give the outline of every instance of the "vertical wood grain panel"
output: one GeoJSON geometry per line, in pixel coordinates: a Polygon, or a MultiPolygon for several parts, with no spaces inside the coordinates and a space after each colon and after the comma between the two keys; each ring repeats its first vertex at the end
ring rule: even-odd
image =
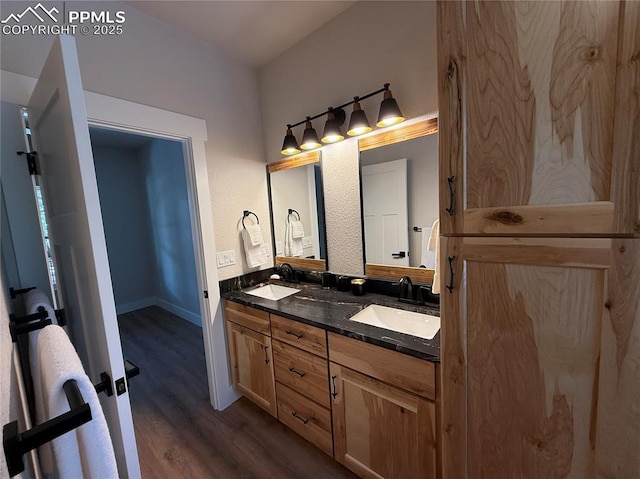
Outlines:
{"type": "Polygon", "coordinates": [[[467,2],[466,7],[468,35],[467,45],[469,50],[468,65],[468,108],[467,207],[472,208],[494,206],[523,205],[529,203],[534,162],[534,123],[536,102],[528,69],[520,64],[515,6],[513,2],[467,2]]]}
{"type": "Polygon", "coordinates": [[[461,2],[444,0],[437,0],[437,29],[438,47],[437,52],[439,119],[440,134],[439,139],[439,183],[440,229],[443,234],[461,233],[463,228],[463,194],[464,182],[463,173],[464,169],[463,164],[464,133],[463,106],[464,77],[466,50],[464,22],[461,2]],[[454,195],[452,204],[447,177],[454,176],[454,195]],[[452,205],[454,209],[454,215],[450,214],[447,210],[452,205]]]}
{"type": "Polygon", "coordinates": [[[227,334],[233,386],[252,401],[275,417],[277,417],[277,407],[275,395],[275,382],[271,346],[271,338],[227,320],[227,334]]]}
{"type": "Polygon", "coordinates": [[[438,376],[440,380],[438,397],[440,401],[440,421],[442,475],[443,479],[456,479],[466,477],[467,465],[467,401],[466,390],[467,386],[466,363],[466,315],[461,303],[464,293],[461,289],[463,283],[462,238],[441,237],[440,256],[441,306],[441,372],[438,376]],[[455,257],[454,264],[453,294],[443,286],[449,284],[450,276],[448,257],[455,257]]]}
{"type": "Polygon", "coordinates": [[[436,478],[435,403],[379,381],[355,371],[330,363],[331,374],[337,376],[337,394],[333,404],[333,415],[335,450],[335,458],[361,477],[372,478],[410,478],[431,479],[436,478]]]}
{"type": "Polygon", "coordinates": [[[615,231],[619,233],[633,233],[640,236],[640,27],[640,2],[636,1],[621,2],[621,10],[619,28],[618,61],[615,106],[615,126],[613,146],[612,198],[615,205],[615,231]]]}
{"type": "Polygon", "coordinates": [[[618,3],[590,1],[570,2],[506,2],[467,2],[469,107],[468,114],[468,181],[467,200],[469,208],[542,205],[604,201],[610,200],[612,143],[617,44],[618,3]]]}
{"type": "Polygon", "coordinates": [[[598,416],[596,458],[596,469],[597,477],[610,478],[640,478],[640,409],[638,401],[640,397],[640,239],[613,240],[612,251],[612,265],[608,274],[608,293],[607,308],[603,323],[598,404],[598,416]]]}
{"type": "Polygon", "coordinates": [[[467,262],[468,358],[468,426],[470,439],[468,445],[468,468],[483,477],[521,477],[536,478],[559,477],[593,477],[594,447],[592,436],[596,414],[593,398],[596,393],[604,281],[604,270],[467,262]]]}

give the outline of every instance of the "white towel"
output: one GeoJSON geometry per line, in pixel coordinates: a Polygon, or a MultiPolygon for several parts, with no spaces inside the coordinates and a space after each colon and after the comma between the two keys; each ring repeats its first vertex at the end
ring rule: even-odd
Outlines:
{"type": "Polygon", "coordinates": [[[303,226],[301,221],[295,220],[290,222],[291,226],[292,234],[293,239],[303,238],[304,236],[304,231],[303,226]]]}
{"type": "Polygon", "coordinates": [[[251,224],[244,227],[248,234],[252,246],[261,246],[264,242],[263,236],[261,228],[259,224],[251,224]]]}
{"type": "Polygon", "coordinates": [[[111,439],[104,414],[94,387],[84,370],[76,351],[62,328],[51,324],[40,331],[38,342],[38,353],[40,361],[40,372],[43,389],[43,396],[37,404],[46,420],[56,417],[70,409],[63,387],[64,382],[72,379],[76,381],[83,398],[91,407],[92,420],[49,443],[53,453],[55,471],[42,471],[46,474],[55,473],[57,477],[64,478],[105,479],[118,477],[116,462],[111,439]]]}
{"type": "MultiPolygon", "coordinates": [[[[267,263],[267,252],[264,243],[260,243],[259,245],[253,245],[251,238],[251,235],[247,229],[247,227],[243,227],[242,232],[242,237],[244,246],[247,265],[251,268],[267,263]]],[[[260,227],[258,224],[252,226],[260,227]]],[[[260,233],[261,237],[262,233],[260,233]]]]}
{"type": "MultiPolygon", "coordinates": [[[[39,336],[42,330],[36,330],[29,333],[29,361],[33,386],[34,396],[37,405],[42,404],[43,390],[40,368],[41,361],[38,352],[38,346],[39,336]]],[[[33,289],[25,294],[24,298],[26,313],[31,314],[37,313],[40,307],[44,308],[51,320],[52,324],[57,325],[57,319],[53,308],[47,295],[39,289],[33,289]]],[[[41,467],[45,470],[52,470],[53,461],[50,449],[46,448],[39,449],[41,467]]],[[[47,419],[44,415],[43,409],[37,409],[34,423],[42,423],[47,419]]]]}
{"type": "Polygon", "coordinates": [[[439,219],[436,219],[432,226],[428,243],[428,249],[434,252],[435,264],[434,279],[433,277],[432,292],[434,294],[440,294],[440,267],[439,246],[440,242],[439,227],[439,219]]]}
{"type": "Polygon", "coordinates": [[[26,311],[27,315],[37,313],[39,307],[44,307],[53,324],[57,324],[57,321],[54,308],[51,306],[51,302],[48,296],[40,290],[36,288],[27,292],[24,297],[26,311]]]}
{"type": "Polygon", "coordinates": [[[288,222],[286,227],[285,238],[285,256],[292,257],[302,257],[304,251],[302,237],[296,238],[293,235],[293,228],[291,222],[288,222]]]}
{"type": "Polygon", "coordinates": [[[431,227],[425,227],[421,227],[422,232],[421,239],[421,257],[420,266],[430,269],[435,269],[435,252],[429,249],[429,243],[431,235],[432,229],[431,227]]]}

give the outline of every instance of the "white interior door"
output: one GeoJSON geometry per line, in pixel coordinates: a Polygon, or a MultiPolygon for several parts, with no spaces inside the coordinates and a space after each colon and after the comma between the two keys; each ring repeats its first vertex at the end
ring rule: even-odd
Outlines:
{"type": "MultiPolygon", "coordinates": [[[[42,177],[42,188],[48,215],[50,240],[56,262],[60,300],[65,312],[72,340],[88,374],[94,382],[98,382],[101,372],[106,371],[114,381],[125,376],[125,372],[110,274],[81,80],[74,38],[62,36],[56,39],[29,103],[28,110],[42,177]]],[[[117,393],[114,386],[114,396],[100,395],[112,438],[120,477],[140,478],[140,472],[128,392],[117,393]]]]}
{"type": "Polygon", "coordinates": [[[407,159],[400,159],[362,167],[363,220],[364,224],[365,258],[367,263],[401,266],[409,266],[408,237],[407,163],[407,159]]]}

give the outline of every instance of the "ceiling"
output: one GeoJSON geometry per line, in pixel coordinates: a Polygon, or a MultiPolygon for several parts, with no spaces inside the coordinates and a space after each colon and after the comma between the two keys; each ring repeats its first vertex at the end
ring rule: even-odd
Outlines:
{"type": "Polygon", "coordinates": [[[258,68],[262,67],[352,5],[356,1],[276,1],[272,0],[252,1],[126,1],[129,5],[161,21],[195,37],[213,46],[218,50],[251,66],[258,68]]]}

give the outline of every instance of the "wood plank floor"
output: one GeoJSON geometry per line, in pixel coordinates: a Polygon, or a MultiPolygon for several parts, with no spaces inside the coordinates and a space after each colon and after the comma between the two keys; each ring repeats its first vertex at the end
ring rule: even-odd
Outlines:
{"type": "Polygon", "coordinates": [[[158,307],[150,307],[118,316],[125,357],[141,368],[141,374],[131,380],[130,395],[142,475],[144,479],[161,478],[297,478],[354,478],[350,472],[243,397],[221,413],[209,405],[202,333],[200,328],[158,307]]]}

